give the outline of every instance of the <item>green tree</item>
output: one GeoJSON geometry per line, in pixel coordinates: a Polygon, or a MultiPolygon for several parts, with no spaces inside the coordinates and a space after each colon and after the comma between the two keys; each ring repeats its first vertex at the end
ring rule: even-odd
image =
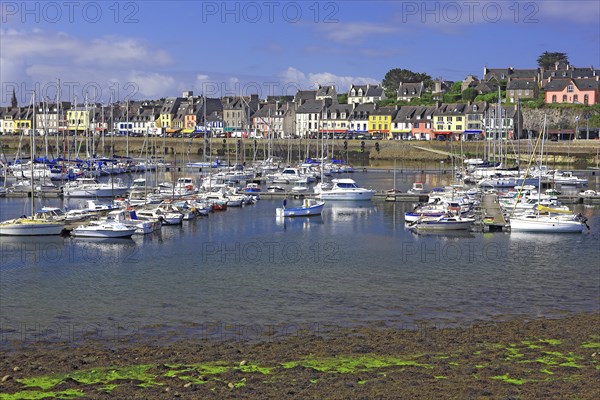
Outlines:
{"type": "Polygon", "coordinates": [[[338,103],[341,104],[347,104],[348,96],[348,94],[346,93],[342,94],[339,94],[337,97],[338,103]]]}
{"type": "Polygon", "coordinates": [[[566,53],[556,52],[550,52],[546,51],[540,55],[537,59],[537,63],[539,67],[546,69],[550,69],[550,68],[554,67],[556,61],[568,63],[568,57],[566,53]]]}
{"type": "Polygon", "coordinates": [[[467,101],[472,101],[476,98],[478,94],[476,89],[472,88],[468,88],[464,90],[461,95],[462,96],[462,100],[467,101]]]}
{"type": "Polygon", "coordinates": [[[424,82],[425,87],[429,86],[431,82],[431,76],[425,73],[419,73],[415,72],[405,69],[396,68],[388,71],[383,79],[382,84],[385,89],[387,97],[396,97],[396,91],[399,87],[400,82],[424,82]]]}

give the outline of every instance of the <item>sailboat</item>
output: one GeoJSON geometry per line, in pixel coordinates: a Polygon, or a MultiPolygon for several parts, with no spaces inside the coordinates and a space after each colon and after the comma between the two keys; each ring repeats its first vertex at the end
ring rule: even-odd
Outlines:
{"type": "MultiPolygon", "coordinates": [[[[529,232],[552,233],[582,233],[586,225],[585,221],[573,214],[566,215],[562,210],[559,214],[551,209],[539,207],[541,193],[538,189],[538,206],[536,212],[515,217],[510,217],[510,223],[511,231],[516,232],[529,232]]],[[[546,115],[544,121],[544,128],[541,135],[540,166],[542,161],[544,142],[544,137],[546,133],[546,115]]],[[[539,186],[541,189],[541,174],[539,177],[539,186]]]]}
{"type": "Polygon", "coordinates": [[[35,146],[34,145],[34,137],[36,132],[35,101],[35,92],[32,97],[32,107],[33,111],[32,126],[32,130],[30,136],[31,170],[32,174],[31,185],[31,210],[32,214],[30,217],[24,216],[17,218],[0,222],[0,235],[23,236],[57,235],[61,233],[64,228],[64,222],[56,221],[47,219],[39,214],[34,213],[35,201],[35,191],[33,175],[34,157],[35,146]]]}

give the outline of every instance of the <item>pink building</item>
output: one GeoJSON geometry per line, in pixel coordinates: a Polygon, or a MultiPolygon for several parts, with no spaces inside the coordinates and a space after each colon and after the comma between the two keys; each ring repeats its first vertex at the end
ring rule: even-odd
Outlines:
{"type": "Polygon", "coordinates": [[[599,104],[599,100],[600,76],[592,78],[584,78],[580,79],[568,78],[564,79],[549,77],[544,87],[545,93],[545,103],[577,103],[589,105],[599,104]]]}

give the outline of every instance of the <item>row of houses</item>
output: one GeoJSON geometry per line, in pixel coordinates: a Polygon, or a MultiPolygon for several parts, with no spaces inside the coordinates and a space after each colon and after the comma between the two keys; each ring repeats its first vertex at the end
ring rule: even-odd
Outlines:
{"type": "MultiPolygon", "coordinates": [[[[193,96],[192,92],[183,93],[188,97],[169,98],[159,101],[120,103],[107,106],[95,105],[86,107],[72,106],[65,102],[55,105],[40,104],[36,106],[36,130],[38,134],[66,133],[71,134],[96,133],[139,136],[148,135],[202,135],[240,137],[246,136],[283,138],[349,134],[379,137],[383,139],[435,139],[440,137],[460,139],[477,138],[494,131],[501,131],[504,136],[511,137],[518,128],[517,122],[521,121],[514,106],[498,108],[485,102],[448,104],[438,103],[434,106],[408,106],[380,107],[375,103],[340,104],[333,95],[318,96],[319,90],[298,92],[294,98],[270,98],[260,102],[257,97],[238,97],[215,99],[193,96]]],[[[0,115],[0,129],[3,134],[29,134],[33,127],[32,119],[34,114],[30,108],[5,108],[0,115]]]]}
{"type": "MultiPolygon", "coordinates": [[[[261,100],[258,95],[211,98],[196,96],[191,91],[183,92],[181,97],[173,97],[157,100],[119,102],[106,106],[99,104],[80,105],[63,102],[56,104],[37,103],[35,112],[29,107],[18,107],[15,94],[9,107],[0,108],[0,134],[17,134],[31,132],[34,124],[38,133],[73,133],[93,132],[120,135],[203,135],[209,132],[213,135],[242,136],[301,137],[314,136],[324,132],[335,134],[343,133],[373,135],[389,138],[407,137],[432,139],[438,137],[476,137],[492,130],[500,130],[509,136],[515,132],[516,106],[502,107],[502,116],[495,106],[484,103],[461,103],[424,106],[381,107],[377,104],[385,99],[386,93],[382,85],[350,85],[345,103],[339,103],[336,87],[332,85],[320,85],[314,90],[300,90],[293,96],[271,96],[261,100]],[[502,119],[501,129],[496,127],[496,121],[502,119]]],[[[469,75],[461,83],[462,91],[471,88],[482,94],[493,92],[505,85],[507,99],[505,103],[516,103],[517,99],[536,98],[543,88],[547,103],[566,103],[599,104],[600,70],[592,68],[576,68],[563,63],[556,63],[553,69],[484,68],[482,79],[469,75]]],[[[438,80],[428,89],[423,82],[400,82],[396,89],[397,99],[409,102],[429,91],[436,98],[440,98],[452,83],[438,80]]]]}
{"type": "Polygon", "coordinates": [[[544,90],[544,103],[563,103],[593,105],[600,103],[600,70],[592,66],[588,68],[578,68],[563,62],[556,62],[554,68],[546,69],[542,68],[530,69],[500,68],[492,69],[484,67],[482,80],[472,75],[467,76],[461,85],[461,89],[473,88],[480,94],[497,91],[499,86],[505,86],[506,98],[508,102],[515,103],[519,100],[538,98],[540,90],[544,90]]]}

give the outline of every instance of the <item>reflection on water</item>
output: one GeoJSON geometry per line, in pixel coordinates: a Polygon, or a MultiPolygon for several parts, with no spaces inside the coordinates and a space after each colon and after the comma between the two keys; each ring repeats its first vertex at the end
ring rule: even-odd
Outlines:
{"type": "MultiPolygon", "coordinates": [[[[447,240],[455,238],[475,238],[475,234],[473,232],[467,231],[456,230],[452,231],[418,231],[413,229],[409,229],[409,230],[417,239],[421,237],[433,237],[438,238],[442,240],[447,240]]],[[[408,225],[404,227],[408,229],[408,225]]]]}
{"type": "MultiPolygon", "coordinates": [[[[600,247],[600,208],[575,207],[589,218],[590,233],[570,235],[541,235],[522,233],[431,232],[415,234],[405,229],[403,213],[415,207],[410,203],[361,202],[327,202],[321,217],[275,218],[275,208],[282,206],[280,201],[261,200],[254,206],[235,208],[174,226],[164,226],[160,231],[128,240],[99,240],[63,238],[59,236],[26,238],[1,237],[0,288],[0,324],[13,327],[55,324],[59,326],[96,326],[108,330],[116,324],[138,327],[156,324],[179,326],[190,324],[286,324],[319,323],[335,325],[354,325],[377,321],[410,323],[420,319],[466,321],[503,315],[552,316],[567,312],[597,311],[600,247]]],[[[355,173],[353,179],[365,186],[390,188],[392,173],[355,173]]],[[[21,208],[26,199],[0,199],[0,216],[21,208]]],[[[414,175],[405,182],[412,185],[414,175]]]]}

